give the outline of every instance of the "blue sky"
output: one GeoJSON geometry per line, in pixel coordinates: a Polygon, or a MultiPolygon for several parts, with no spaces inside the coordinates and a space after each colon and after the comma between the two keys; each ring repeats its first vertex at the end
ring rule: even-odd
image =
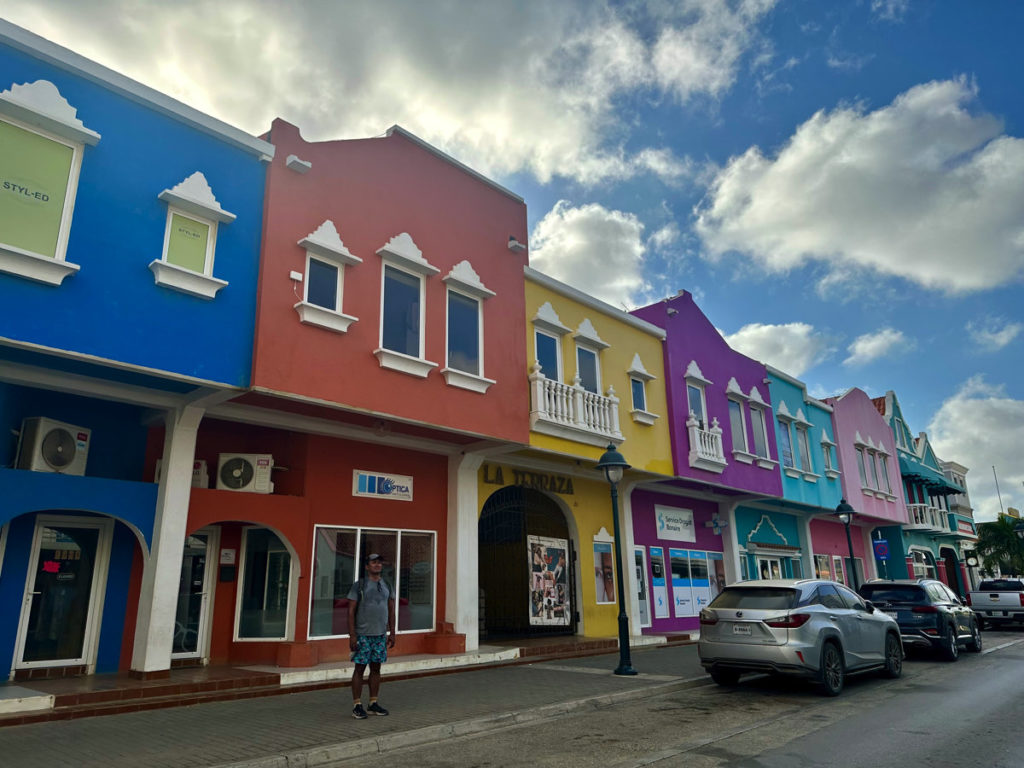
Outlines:
{"type": "Polygon", "coordinates": [[[1015,38],[1024,26],[1024,5],[1014,2],[954,3],[910,0],[597,2],[256,2],[4,1],[1,16],[248,131],[261,134],[278,115],[294,123],[312,140],[374,136],[397,123],[524,196],[529,207],[531,262],[539,269],[621,307],[638,307],[686,288],[735,348],[802,378],[817,397],[858,385],[874,396],[895,390],[913,432],[928,431],[938,456],[964,464],[978,520],[993,519],[1000,509],[991,468],[996,467],[1004,506],[1024,507],[1024,310],[1024,105],[1018,86],[1024,63],[1015,38]]]}

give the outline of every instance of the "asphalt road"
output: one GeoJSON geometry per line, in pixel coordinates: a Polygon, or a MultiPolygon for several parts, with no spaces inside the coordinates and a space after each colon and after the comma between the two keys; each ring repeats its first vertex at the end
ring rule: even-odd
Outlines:
{"type": "MultiPolygon", "coordinates": [[[[927,654],[914,654],[905,662],[903,678],[891,682],[874,675],[850,678],[842,695],[834,700],[820,696],[815,688],[800,682],[761,677],[745,678],[736,688],[700,687],[530,724],[387,754],[381,758],[391,768],[468,768],[625,767],[658,766],[765,768],[900,766],[1018,768],[1024,764],[1024,731],[1019,726],[1024,715],[1024,634],[1017,632],[986,632],[984,654],[962,654],[958,663],[947,663],[927,654]]],[[[334,764],[339,767],[366,763],[363,759],[334,764]]]]}

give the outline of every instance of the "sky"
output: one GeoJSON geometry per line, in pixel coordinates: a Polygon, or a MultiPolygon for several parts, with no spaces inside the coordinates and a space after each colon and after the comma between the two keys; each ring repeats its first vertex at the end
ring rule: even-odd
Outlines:
{"type": "Polygon", "coordinates": [[[826,397],[856,385],[875,397],[894,390],[913,433],[927,432],[938,457],[964,464],[977,521],[994,520],[1002,507],[1024,507],[1024,100],[1020,96],[1024,3],[903,0],[651,0],[647,2],[456,0],[303,1],[0,0],[0,16],[255,135],[265,132],[277,116],[298,126],[308,141],[379,136],[396,123],[522,196],[528,205],[531,266],[616,306],[635,309],[686,289],[735,349],[804,380],[812,397],[826,397]]]}

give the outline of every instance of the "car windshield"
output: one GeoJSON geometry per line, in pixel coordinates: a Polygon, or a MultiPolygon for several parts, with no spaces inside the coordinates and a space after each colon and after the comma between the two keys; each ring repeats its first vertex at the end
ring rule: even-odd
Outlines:
{"type": "Polygon", "coordinates": [[[714,608],[731,608],[755,610],[786,610],[795,606],[798,593],[796,589],[773,587],[736,587],[728,587],[713,600],[709,607],[714,608]]]}
{"type": "Polygon", "coordinates": [[[877,602],[923,603],[927,601],[925,591],[916,585],[873,585],[869,584],[861,587],[859,593],[866,599],[877,602]]]}
{"type": "Polygon", "coordinates": [[[1024,591],[1024,585],[1021,581],[1015,580],[1000,579],[998,580],[992,580],[982,581],[979,586],[979,591],[1024,591]]]}

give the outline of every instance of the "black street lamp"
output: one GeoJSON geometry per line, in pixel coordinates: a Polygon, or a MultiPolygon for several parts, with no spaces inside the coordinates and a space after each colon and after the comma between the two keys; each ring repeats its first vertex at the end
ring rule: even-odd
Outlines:
{"type": "Polygon", "coordinates": [[[617,675],[637,675],[636,671],[631,665],[629,641],[628,618],[625,611],[623,574],[617,486],[623,476],[624,470],[631,467],[616,449],[614,444],[609,444],[595,468],[603,471],[610,486],[610,490],[612,506],[617,585],[619,648],[619,665],[613,672],[617,675]]]}
{"type": "Polygon", "coordinates": [[[854,590],[859,589],[859,586],[856,571],[854,553],[850,531],[850,524],[855,512],[854,508],[843,497],[834,512],[845,527],[848,544],[851,577],[853,582],[854,590]]]}

